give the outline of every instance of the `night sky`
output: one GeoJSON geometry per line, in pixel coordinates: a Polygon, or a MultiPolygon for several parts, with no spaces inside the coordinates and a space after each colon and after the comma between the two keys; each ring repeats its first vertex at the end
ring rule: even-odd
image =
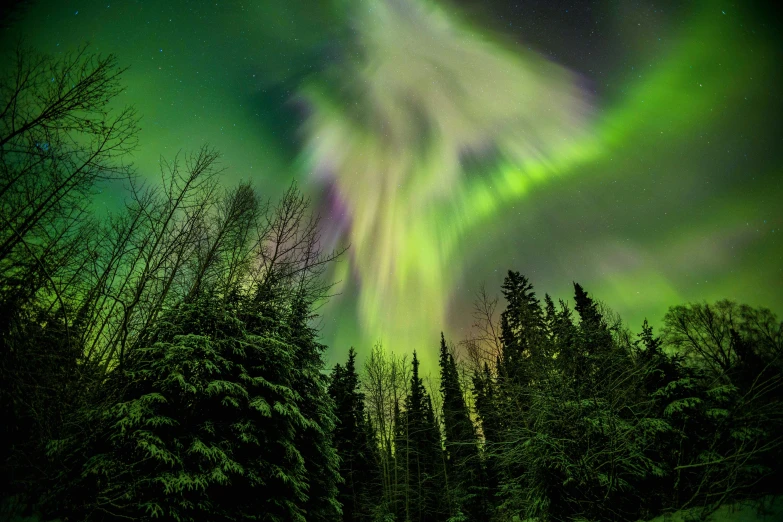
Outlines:
{"type": "MultiPolygon", "coordinates": [[[[115,54],[129,68],[120,104],[134,104],[143,116],[140,146],[133,159],[140,177],[156,178],[159,159],[209,143],[222,152],[227,186],[248,178],[273,199],[295,179],[323,215],[325,247],[351,246],[331,275],[340,294],[320,310],[323,341],[330,346],[328,363],[342,360],[352,344],[362,356],[378,340],[397,352],[421,351],[426,364],[434,362],[440,330],[456,342],[469,334],[471,304],[481,283],[495,294],[508,268],[528,275],[540,295],[570,298],[573,280],[614,308],[636,332],[645,316],[657,327],[670,304],[726,298],[783,312],[783,140],[781,87],[783,54],[774,12],[748,2],[598,1],[395,0],[129,1],[57,1],[23,3],[2,35],[5,50],[21,35],[40,51],[57,55],[89,41],[94,52],[115,54]]],[[[108,189],[99,204],[119,208],[124,194],[108,189]]]]}

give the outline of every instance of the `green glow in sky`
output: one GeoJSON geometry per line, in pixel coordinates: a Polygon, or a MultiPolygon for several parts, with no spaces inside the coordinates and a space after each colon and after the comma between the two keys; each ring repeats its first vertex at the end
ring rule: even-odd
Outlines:
{"type": "MultiPolygon", "coordinates": [[[[780,85],[781,46],[766,14],[711,0],[692,5],[588,2],[596,24],[568,19],[587,16],[583,9],[539,18],[533,1],[512,21],[504,2],[389,0],[305,2],[271,0],[256,3],[172,2],[34,2],[3,35],[4,50],[21,34],[41,51],[56,54],[90,40],[93,51],[117,53],[120,62],[130,66],[121,103],[133,103],[144,117],[140,148],[134,158],[141,176],[156,177],[159,158],[209,142],[223,152],[227,184],[250,178],[273,199],[295,178],[319,201],[330,244],[350,244],[349,255],[331,274],[342,292],[323,309],[322,332],[333,362],[342,359],[351,344],[362,354],[378,339],[396,351],[422,350],[424,362],[433,363],[440,330],[456,342],[468,332],[471,299],[482,282],[493,292],[509,267],[527,274],[540,292],[568,298],[574,279],[618,311],[636,331],[644,316],[657,325],[668,306],[685,301],[727,297],[783,312],[783,202],[780,85]],[[597,41],[572,32],[572,27],[595,27],[597,41]]],[[[120,205],[120,191],[104,197],[105,205],[120,205]]]]}
{"type": "MultiPolygon", "coordinates": [[[[383,1],[364,3],[356,24],[364,58],[354,69],[341,74],[351,95],[336,104],[322,95],[317,84],[306,90],[305,97],[315,110],[305,125],[307,168],[335,185],[338,207],[347,209],[351,222],[346,234],[350,249],[349,261],[359,278],[358,319],[365,336],[404,347],[419,347],[424,339],[437,339],[439,325],[446,325],[447,302],[455,276],[462,271],[462,236],[474,220],[493,215],[498,204],[486,186],[465,186],[467,175],[460,154],[483,154],[492,150],[510,164],[535,166],[563,154],[584,130],[588,107],[571,74],[527,52],[512,53],[483,40],[451,22],[444,12],[415,1],[383,1]]],[[[512,173],[507,184],[518,198],[525,193],[524,178],[512,173]]]]}

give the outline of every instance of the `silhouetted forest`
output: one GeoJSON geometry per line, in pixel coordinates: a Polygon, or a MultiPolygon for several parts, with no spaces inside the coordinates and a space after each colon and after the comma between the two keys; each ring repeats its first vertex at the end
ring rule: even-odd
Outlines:
{"type": "Polygon", "coordinates": [[[454,344],[444,339],[427,349],[439,355],[439,376],[425,377],[415,351],[410,359],[376,344],[359,368],[353,348],[346,361],[327,372],[313,319],[330,290],[323,274],[341,253],[320,250],[319,224],[307,200],[293,184],[278,201],[268,201],[248,183],[226,189],[220,180],[219,154],[207,147],[163,161],[159,182],[141,182],[128,161],[137,144],[138,117],[133,109],[115,106],[123,72],[113,56],[98,57],[85,48],[56,60],[20,46],[5,65],[0,90],[0,363],[1,371],[3,518],[39,515],[43,520],[340,521],[632,521],[684,510],[703,517],[722,505],[781,493],[783,325],[771,311],[727,301],[671,306],[658,333],[646,321],[635,334],[608,308],[575,282],[573,303],[538,297],[526,276],[510,270],[496,299],[481,290],[475,304],[473,335],[454,344]],[[122,187],[123,208],[107,212],[94,203],[99,190],[122,187]]]}

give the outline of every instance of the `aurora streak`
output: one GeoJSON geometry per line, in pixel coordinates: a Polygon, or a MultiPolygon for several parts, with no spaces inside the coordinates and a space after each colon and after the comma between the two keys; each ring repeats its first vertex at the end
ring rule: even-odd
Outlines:
{"type": "MultiPolygon", "coordinates": [[[[322,339],[329,347],[328,364],[344,361],[349,347],[356,347],[360,361],[377,340],[398,353],[418,350],[426,371],[433,369],[440,330],[454,343],[469,334],[471,301],[482,282],[495,295],[507,269],[528,275],[539,293],[567,299],[575,281],[620,313],[634,333],[646,316],[657,329],[668,305],[727,298],[783,312],[783,158],[782,33],[771,11],[751,3],[591,0],[574,3],[555,0],[364,0],[204,2],[115,2],[38,0],[2,36],[8,50],[20,34],[42,52],[57,56],[88,41],[97,53],[116,53],[119,63],[130,66],[120,104],[134,105],[143,116],[139,147],[132,159],[139,175],[156,183],[161,159],[208,144],[223,152],[224,186],[249,179],[272,201],[295,179],[322,211],[325,246],[350,246],[331,274],[335,295],[320,311],[322,339]]],[[[123,187],[107,188],[101,201],[109,210],[123,207],[123,187]]]]}
{"type": "Polygon", "coordinates": [[[465,154],[493,154],[506,163],[523,166],[545,164],[554,156],[566,154],[584,131],[589,108],[575,76],[531,53],[510,53],[460,26],[435,7],[413,0],[394,0],[362,3],[359,40],[364,56],[360,69],[349,75],[352,106],[348,111],[334,105],[312,88],[303,95],[315,109],[306,125],[308,166],[334,188],[339,206],[349,212],[345,233],[350,244],[350,263],[360,282],[359,320],[365,334],[378,339],[393,339],[396,346],[415,347],[433,334],[431,326],[445,324],[444,296],[449,295],[454,275],[461,269],[458,251],[459,233],[455,229],[466,210],[460,198],[487,198],[481,191],[465,191],[466,174],[462,161],[465,154]]]}
{"type": "MultiPolygon", "coordinates": [[[[332,195],[333,211],[344,215],[336,227],[350,246],[350,272],[344,269],[336,274],[336,280],[355,276],[358,287],[358,320],[365,342],[388,341],[403,352],[433,341],[439,325],[447,324],[448,297],[464,269],[465,252],[471,249],[470,233],[478,226],[488,222],[511,203],[535,196],[535,187],[576,171],[578,167],[620,159],[627,143],[646,139],[654,143],[662,133],[684,133],[716,116],[714,104],[738,94],[735,84],[713,82],[718,61],[734,61],[753,73],[753,63],[725,52],[730,46],[718,12],[707,2],[693,16],[693,22],[666,56],[620,103],[594,118],[580,77],[530,51],[507,48],[457,21],[432,4],[414,0],[365,2],[357,20],[362,60],[357,70],[345,73],[344,101],[335,101],[314,88],[305,88],[303,96],[314,109],[306,124],[305,166],[332,195]],[[471,174],[462,161],[467,154],[486,158],[494,166],[482,175],[471,174]],[[702,84],[694,83],[694,66],[702,84]]],[[[669,299],[681,299],[670,280],[650,272],[634,282],[665,291],[669,299]]]]}

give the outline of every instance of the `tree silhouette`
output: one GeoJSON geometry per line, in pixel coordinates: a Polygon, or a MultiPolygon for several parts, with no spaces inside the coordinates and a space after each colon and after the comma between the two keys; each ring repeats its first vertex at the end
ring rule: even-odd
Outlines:
{"type": "Polygon", "coordinates": [[[452,518],[465,517],[469,520],[486,518],[483,491],[483,480],[476,433],[463,393],[455,361],[446,344],[445,338],[441,332],[440,355],[439,361],[441,378],[440,389],[443,401],[444,455],[446,466],[446,483],[449,493],[449,513],[452,518]]]}

